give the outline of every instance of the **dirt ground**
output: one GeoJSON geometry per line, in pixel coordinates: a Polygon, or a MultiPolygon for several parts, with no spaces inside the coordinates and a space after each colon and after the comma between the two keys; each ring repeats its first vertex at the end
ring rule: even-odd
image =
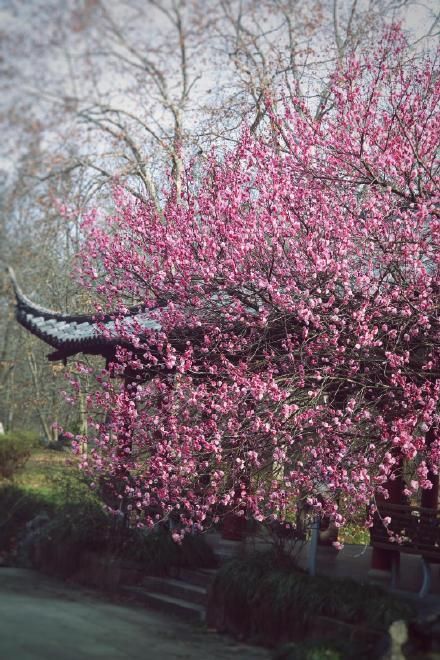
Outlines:
{"type": "Polygon", "coordinates": [[[197,660],[269,660],[270,654],[263,649],[245,645],[200,627],[186,624],[162,614],[125,602],[110,599],[101,594],[49,578],[31,570],[0,567],[0,660],[197,660]]]}

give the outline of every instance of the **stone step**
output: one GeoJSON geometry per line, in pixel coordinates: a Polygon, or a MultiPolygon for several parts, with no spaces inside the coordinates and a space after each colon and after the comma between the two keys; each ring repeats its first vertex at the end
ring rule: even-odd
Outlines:
{"type": "Polygon", "coordinates": [[[215,552],[215,556],[218,563],[222,564],[232,559],[234,559],[239,556],[238,554],[229,552],[227,551],[220,551],[220,550],[215,552]]]}
{"type": "Polygon", "coordinates": [[[175,598],[179,598],[188,602],[200,605],[206,605],[207,601],[207,591],[206,587],[195,585],[181,579],[161,578],[149,576],[143,579],[142,586],[151,592],[167,595],[175,598]]]}
{"type": "Polygon", "coordinates": [[[211,547],[214,551],[220,550],[225,551],[229,551],[234,554],[238,554],[244,546],[244,541],[241,541],[225,539],[219,535],[207,535],[205,538],[206,541],[211,547]]]}
{"type": "Polygon", "coordinates": [[[242,554],[246,545],[241,541],[236,541],[222,538],[221,536],[212,534],[211,536],[207,535],[206,539],[213,551],[219,563],[222,563],[242,554]]]}
{"type": "Polygon", "coordinates": [[[141,587],[127,586],[122,589],[126,594],[134,597],[139,602],[159,611],[176,616],[186,621],[196,623],[202,623],[205,621],[206,609],[203,605],[191,603],[181,599],[163,594],[150,592],[145,588],[141,587]]]}
{"type": "Polygon", "coordinates": [[[214,569],[189,569],[181,568],[179,572],[179,579],[189,584],[201,587],[208,588],[214,579],[217,571],[214,569]]]}

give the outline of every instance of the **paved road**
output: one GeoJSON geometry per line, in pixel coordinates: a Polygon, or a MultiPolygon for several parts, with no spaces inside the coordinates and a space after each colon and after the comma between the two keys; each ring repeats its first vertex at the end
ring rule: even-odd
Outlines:
{"type": "Polygon", "coordinates": [[[265,650],[240,644],[230,639],[131,604],[109,601],[95,592],[67,585],[30,570],[9,568],[0,568],[0,660],[234,660],[267,660],[270,656],[265,650]]]}

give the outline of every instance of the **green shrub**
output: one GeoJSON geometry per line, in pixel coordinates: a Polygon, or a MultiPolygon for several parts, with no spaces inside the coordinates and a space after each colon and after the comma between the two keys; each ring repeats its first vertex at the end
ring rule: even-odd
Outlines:
{"type": "Polygon", "coordinates": [[[9,561],[48,569],[52,563],[56,573],[63,574],[71,572],[66,568],[57,569],[57,564],[72,554],[75,558],[75,568],[79,559],[82,549],[102,549],[108,541],[110,526],[108,517],[104,512],[100,504],[80,481],[66,473],[65,479],[48,490],[32,490],[23,485],[4,483],[0,488],[0,552],[7,555],[9,561]],[[36,529],[29,527],[31,522],[40,517],[36,529]]]}
{"type": "Polygon", "coordinates": [[[91,498],[84,497],[78,500],[66,501],[56,507],[51,517],[34,538],[34,547],[29,549],[34,565],[49,573],[64,577],[70,577],[79,569],[81,557],[86,551],[95,551],[104,552],[109,544],[111,528],[110,520],[100,504],[91,498]]]}
{"type": "Polygon", "coordinates": [[[41,530],[38,540],[39,567],[48,572],[67,577],[74,574],[79,567],[81,556],[86,552],[99,552],[119,559],[138,562],[146,574],[159,576],[169,574],[172,568],[185,567],[211,567],[215,565],[215,559],[212,550],[202,537],[186,537],[181,545],[177,545],[167,531],[157,530],[146,533],[141,529],[127,529],[121,521],[107,515],[99,504],[90,501],[74,504],[70,503],[58,508],[53,517],[41,530]]]}
{"type": "Polygon", "coordinates": [[[50,516],[53,510],[53,503],[43,496],[34,492],[30,492],[13,484],[5,484],[0,487],[0,552],[10,552],[13,548],[17,539],[30,521],[43,512],[47,512],[50,516]]]}
{"type": "Polygon", "coordinates": [[[237,628],[237,632],[241,632],[246,636],[253,634],[253,613],[251,605],[255,596],[256,588],[268,571],[267,562],[273,560],[271,555],[261,554],[253,556],[248,562],[239,559],[224,563],[220,568],[216,576],[213,586],[212,596],[215,603],[220,603],[224,608],[229,618],[237,628]]]}
{"type": "Polygon", "coordinates": [[[167,575],[172,568],[210,568],[216,565],[215,557],[212,549],[202,535],[186,535],[180,545],[175,542],[168,531],[163,529],[152,530],[138,529],[126,530],[124,541],[117,552],[122,558],[139,562],[143,564],[145,572],[150,575],[167,575]]]}
{"type": "Polygon", "coordinates": [[[211,547],[206,541],[204,536],[196,534],[197,535],[189,535],[185,536],[179,550],[178,566],[189,568],[213,568],[217,566],[217,561],[214,552],[211,547]]]}
{"type": "Polygon", "coordinates": [[[35,435],[24,432],[13,432],[0,435],[0,479],[5,479],[9,480],[13,479],[16,475],[25,465],[31,454],[33,448],[37,447],[38,441],[35,435]]]}
{"type": "Polygon", "coordinates": [[[0,553],[5,553],[22,565],[32,565],[52,574],[68,577],[76,573],[83,553],[92,551],[142,563],[146,574],[165,575],[174,567],[215,567],[214,553],[202,536],[187,535],[179,546],[173,541],[168,531],[160,530],[128,529],[120,518],[107,514],[101,503],[89,489],[79,480],[66,474],[64,479],[54,483],[51,491],[43,494],[14,484],[5,484],[0,487],[0,553]],[[28,526],[33,519],[36,525],[28,526]]]}
{"type": "Polygon", "coordinates": [[[232,627],[246,636],[253,636],[267,643],[284,639],[296,639],[302,636],[313,616],[320,615],[330,617],[346,623],[365,625],[380,630],[385,630],[395,619],[409,619],[413,614],[411,606],[389,594],[379,587],[361,584],[349,579],[335,579],[325,576],[311,577],[297,569],[279,563],[276,555],[259,555],[252,557],[235,559],[223,565],[216,575],[211,596],[215,607],[220,606],[230,620],[232,627]]]}
{"type": "Polygon", "coordinates": [[[73,545],[90,549],[102,549],[109,541],[111,527],[110,520],[99,503],[90,499],[84,498],[83,500],[66,502],[58,506],[44,530],[44,537],[53,544],[60,544],[67,541],[73,545]]]}

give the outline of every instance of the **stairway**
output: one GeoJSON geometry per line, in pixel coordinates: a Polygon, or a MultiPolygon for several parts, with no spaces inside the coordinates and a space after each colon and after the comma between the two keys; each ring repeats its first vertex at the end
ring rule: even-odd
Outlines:
{"type": "Polygon", "coordinates": [[[199,569],[195,570],[181,569],[178,577],[172,578],[145,577],[140,585],[123,587],[124,593],[133,597],[139,602],[157,610],[174,615],[188,622],[201,623],[205,622],[208,593],[208,589],[216,573],[215,569],[199,569]]]}
{"type": "MultiPolygon", "coordinates": [[[[208,589],[216,574],[216,569],[182,569],[177,570],[175,576],[163,578],[147,576],[137,586],[127,585],[122,587],[123,592],[141,603],[153,608],[179,617],[184,620],[195,623],[205,623],[208,598],[208,589]]],[[[226,561],[239,553],[241,548],[241,543],[224,540],[217,534],[210,534],[207,539],[214,551],[219,563],[226,561]]]]}

